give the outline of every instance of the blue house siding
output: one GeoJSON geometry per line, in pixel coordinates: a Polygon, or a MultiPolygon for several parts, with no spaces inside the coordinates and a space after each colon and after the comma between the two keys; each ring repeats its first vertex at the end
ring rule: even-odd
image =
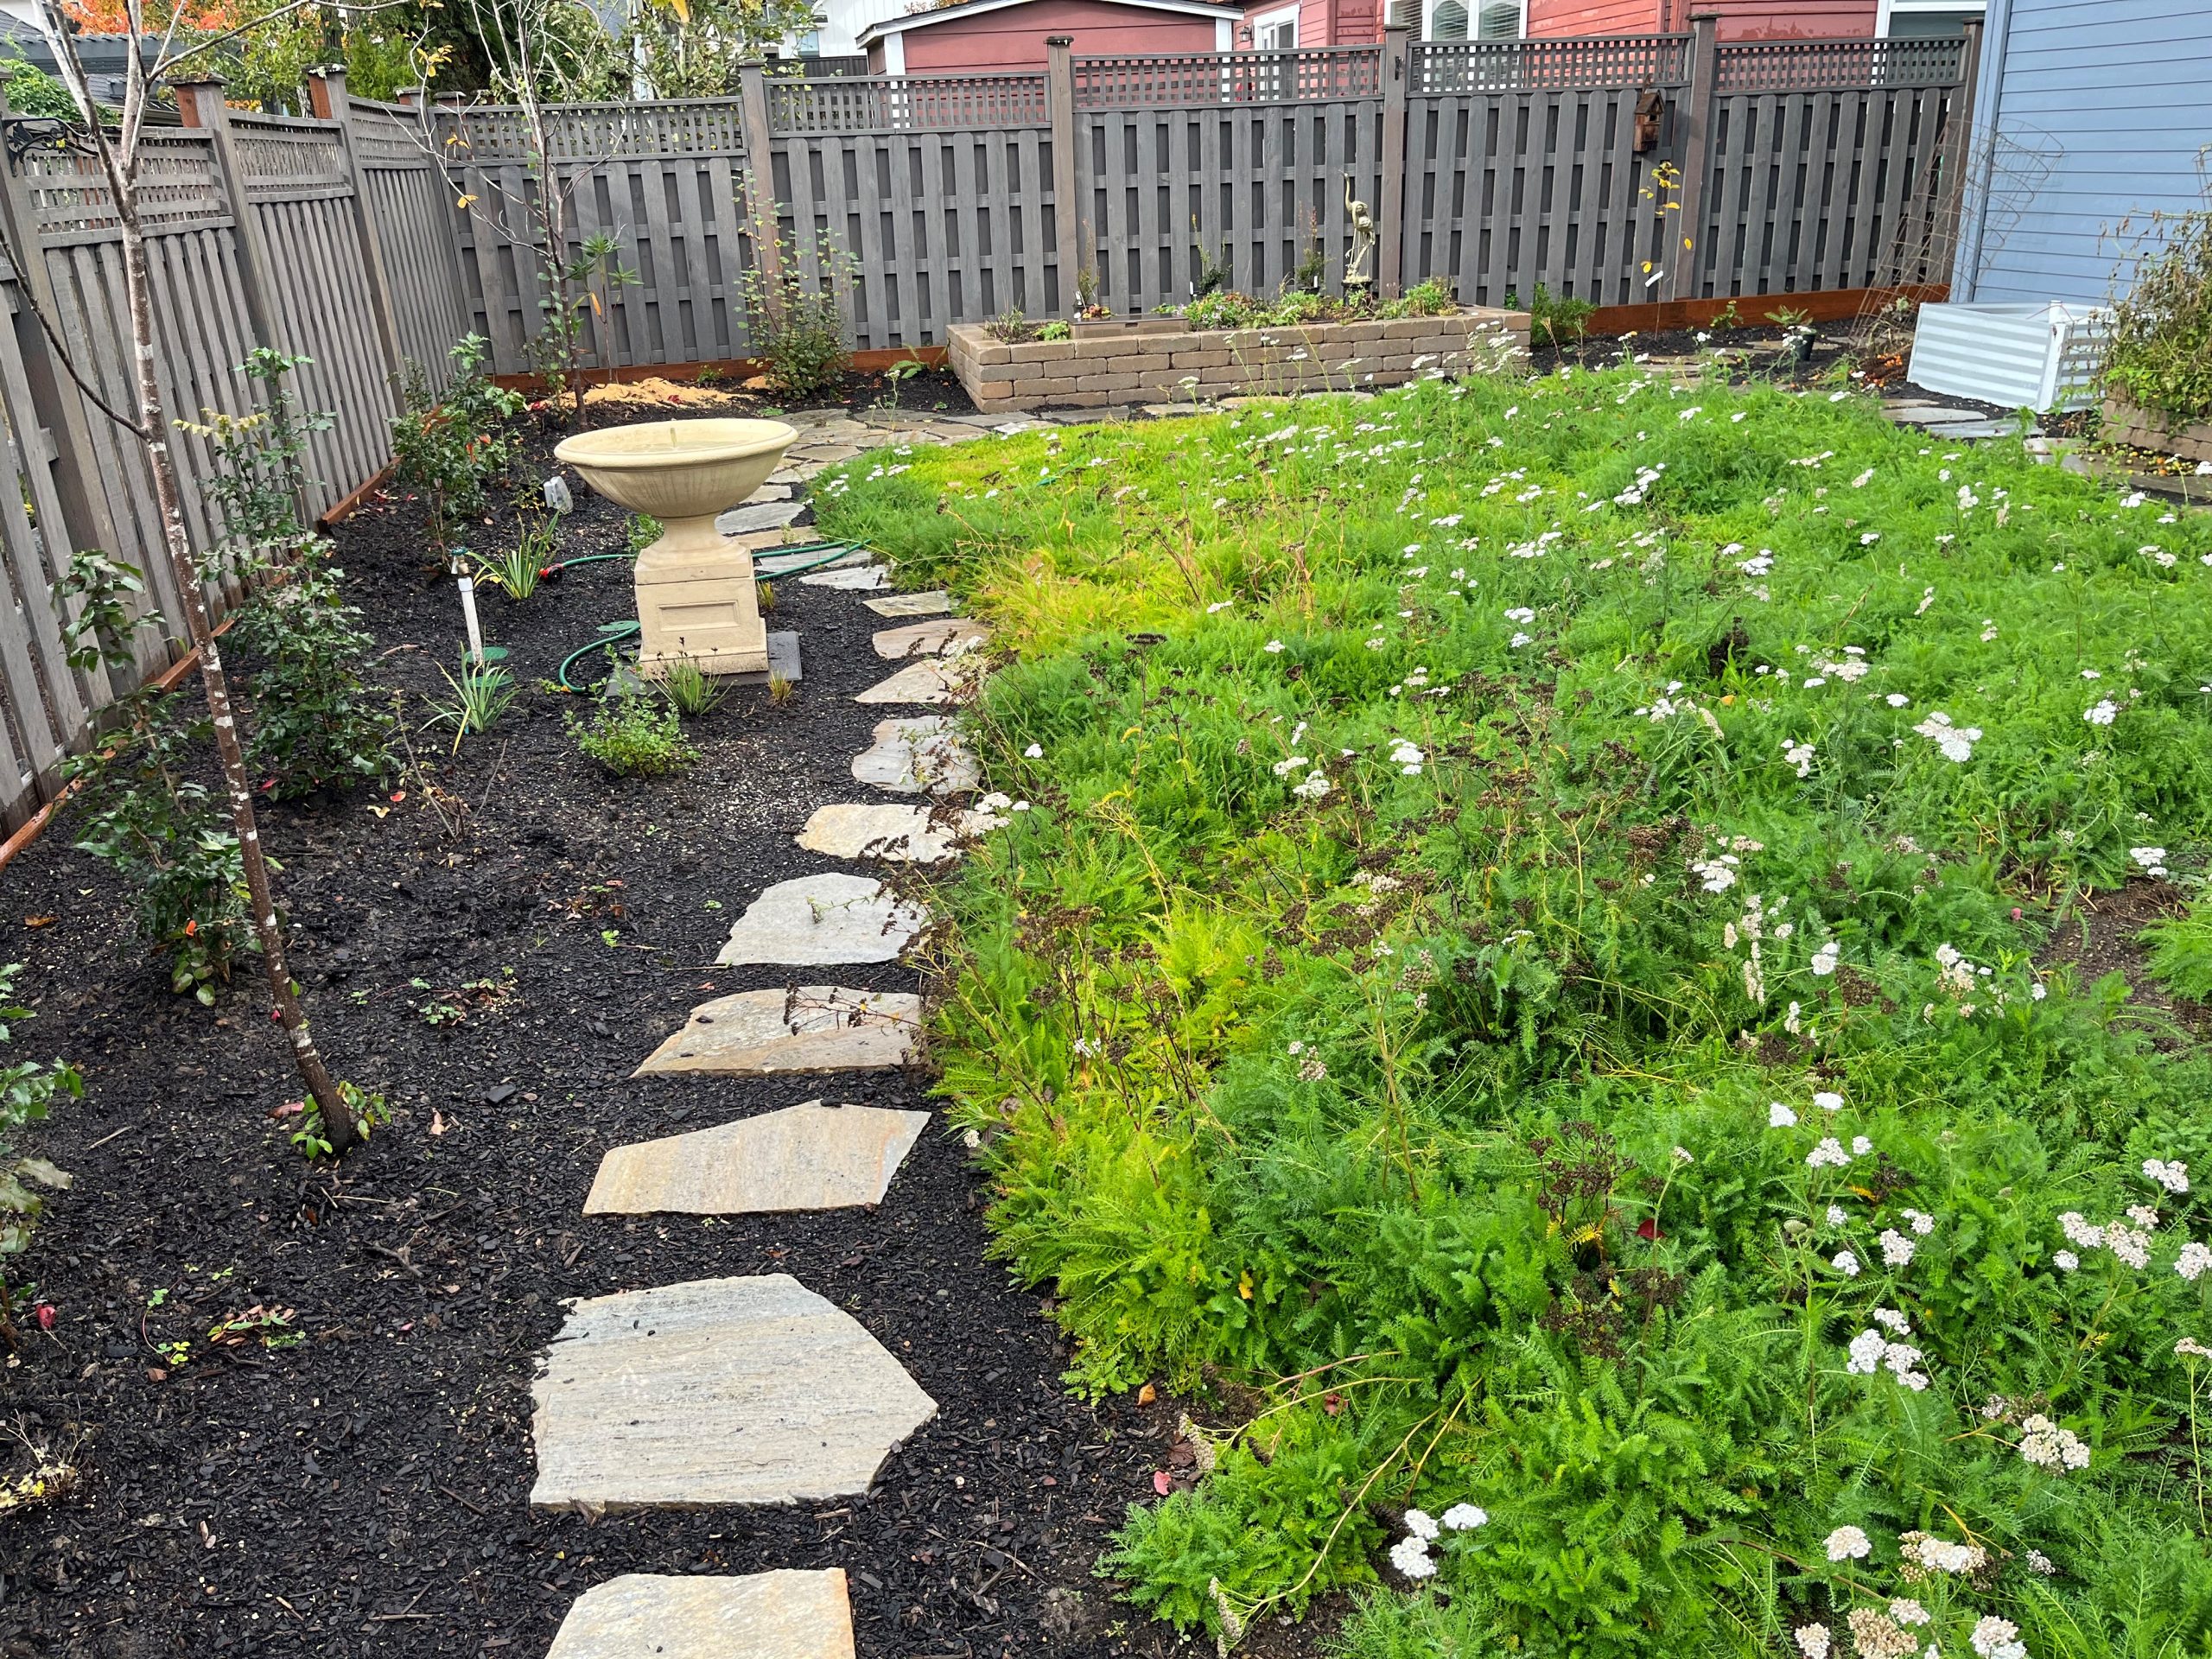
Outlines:
{"type": "Polygon", "coordinates": [[[2208,206],[2199,152],[2212,143],[2212,8],[2194,0],[1992,0],[1986,26],[1983,67],[1974,118],[1973,156],[1954,297],[1986,302],[2101,299],[2133,240],[2119,230],[2125,219],[2139,227],[2152,211],[2183,212],[2208,206]]]}

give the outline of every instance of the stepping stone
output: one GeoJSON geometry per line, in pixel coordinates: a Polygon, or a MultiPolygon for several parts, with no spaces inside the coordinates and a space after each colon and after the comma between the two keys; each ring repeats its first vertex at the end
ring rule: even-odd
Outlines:
{"type": "Polygon", "coordinates": [[[770,480],[759,486],[744,505],[790,500],[794,493],[789,484],[776,481],[772,477],[770,480]]]}
{"type": "Polygon", "coordinates": [[[767,887],[735,922],[715,961],[721,965],[756,964],[819,965],[893,961],[928,921],[925,908],[894,898],[877,879],[830,872],[785,881],[767,887]]]}
{"type": "Polygon", "coordinates": [[[958,740],[955,717],[924,715],[880,721],[873,729],[874,747],[855,758],[850,769],[855,780],[899,793],[931,793],[941,796],[973,791],[981,785],[981,770],[974,754],[958,740]]]}
{"type": "Polygon", "coordinates": [[[1915,405],[1885,409],[1890,417],[1899,423],[1928,426],[1983,419],[1979,411],[1958,407],[1922,404],[1915,405]]]}
{"type": "Polygon", "coordinates": [[[588,1215],[676,1213],[729,1215],[819,1211],[877,1205],[929,1118],[926,1112],[891,1110],[861,1105],[828,1106],[817,1100],[717,1127],[613,1148],[603,1156],[582,1212],[588,1215]]]}
{"type": "Polygon", "coordinates": [[[784,500],[746,504],[721,513],[715,521],[716,529],[724,535],[735,535],[779,528],[790,524],[805,511],[807,504],[802,501],[784,500]]]}
{"type": "Polygon", "coordinates": [[[855,696],[854,702],[863,704],[936,704],[951,702],[968,677],[963,670],[931,658],[910,664],[880,683],[855,696]]]}
{"type": "MultiPolygon", "coordinates": [[[[1936,438],[1980,441],[2023,435],[2021,425],[2016,418],[1991,419],[1977,417],[1945,424],[1924,426],[1923,429],[1925,435],[1936,438]]],[[[2039,435],[2038,429],[2031,427],[2027,429],[2029,435],[2039,435]]]]}
{"type": "Polygon", "coordinates": [[[840,1567],[815,1571],[778,1570],[740,1577],[625,1574],[590,1589],[572,1605],[545,1659],[855,1659],[846,1575],[840,1567]]]}
{"type": "MultiPolygon", "coordinates": [[[[817,549],[811,551],[772,554],[754,559],[756,574],[777,577],[796,569],[813,566],[815,562],[823,558],[827,550],[817,549]]],[[[856,568],[868,563],[876,556],[867,549],[856,549],[817,567],[825,570],[856,568]]]]}
{"type": "Polygon", "coordinates": [[[865,605],[878,615],[888,618],[908,616],[935,616],[950,613],[952,607],[949,594],[941,589],[925,592],[894,594],[882,598],[863,601],[865,605]]]}
{"type": "Polygon", "coordinates": [[[787,1274],[690,1281],[575,1301],[532,1388],[537,1476],[530,1501],[537,1509],[579,1508],[590,1514],[629,1508],[790,1503],[864,1496],[892,1451],[937,1414],[934,1402],[860,1324],[787,1274]]]}
{"type": "Polygon", "coordinates": [[[830,568],[798,577],[798,582],[804,585],[844,591],[870,591],[880,589],[887,584],[889,573],[881,566],[874,563],[844,568],[830,568]]]}
{"type": "Polygon", "coordinates": [[[973,648],[987,642],[991,633],[988,626],[968,618],[945,618],[880,631],[872,635],[872,645],[877,656],[893,660],[951,653],[954,650],[973,648]]]}
{"type": "Polygon", "coordinates": [[[729,1075],[758,1075],[893,1069],[912,1059],[919,1040],[919,997],[913,993],[864,991],[817,984],[790,990],[759,990],[716,998],[694,1010],[683,1028],[664,1041],[633,1072],[633,1076],[693,1072],[729,1075]]]}
{"type": "Polygon", "coordinates": [[[941,815],[922,805],[880,804],[830,804],[817,810],[796,840],[800,848],[836,858],[874,858],[891,862],[939,863],[957,856],[957,840],[979,836],[1005,822],[1004,818],[978,810],[959,810],[941,815]]]}

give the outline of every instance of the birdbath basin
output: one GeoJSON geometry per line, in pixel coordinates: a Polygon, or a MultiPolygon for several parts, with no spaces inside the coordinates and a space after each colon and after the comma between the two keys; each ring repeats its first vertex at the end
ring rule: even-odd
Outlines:
{"type": "Polygon", "coordinates": [[[766,420],[709,419],[630,424],[571,435],[556,447],[556,460],[575,468],[592,488],[621,505],[660,521],[663,535],[639,555],[634,574],[640,637],[638,671],[658,678],[671,663],[683,658],[717,676],[765,672],[767,664],[766,630],[759,612],[751,553],[715,530],[716,516],[748,499],[778,467],[798,433],[786,423],[766,420]]]}

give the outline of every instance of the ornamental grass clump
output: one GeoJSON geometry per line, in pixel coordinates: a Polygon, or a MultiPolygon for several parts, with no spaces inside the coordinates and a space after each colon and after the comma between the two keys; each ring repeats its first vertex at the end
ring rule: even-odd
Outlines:
{"type": "Polygon", "coordinates": [[[2133,1004],[2120,975],[2069,965],[2115,889],[2156,906],[2202,887],[2212,829],[2212,522],[2033,461],[2016,440],[1945,449],[1853,397],[1681,387],[1628,369],[1424,384],[1370,400],[1256,404],[1212,417],[1033,432],[845,473],[820,493],[825,532],[886,550],[921,584],[957,577],[1010,657],[968,717],[995,786],[1031,804],[969,856],[940,898],[952,938],[931,1057],[993,1182],[995,1250],[1052,1296],[1086,1394],[1163,1383],[1200,1392],[1211,1471],[1131,1516],[1108,1568],[1157,1616],[1224,1640],[1342,1590],[1357,1597],[1337,1643],[1357,1659],[1419,1654],[2135,1656],[2212,1647],[2200,1390],[2212,1352],[2211,1066],[2181,1020],[2133,1004]]]}

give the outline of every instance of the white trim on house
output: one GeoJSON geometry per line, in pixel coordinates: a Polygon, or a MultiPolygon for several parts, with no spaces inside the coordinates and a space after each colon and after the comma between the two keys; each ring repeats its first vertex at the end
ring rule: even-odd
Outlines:
{"type": "Polygon", "coordinates": [[[1878,9],[1873,34],[1875,39],[1886,39],[1891,35],[1893,16],[1916,13],[1967,12],[1985,14],[1987,0],[1878,0],[1878,9]]]}
{"type": "Polygon", "coordinates": [[[1255,48],[1265,48],[1262,31],[1288,22],[1291,29],[1289,47],[1295,49],[1299,43],[1297,36],[1300,5],[1293,3],[1255,15],[1250,18],[1253,32],[1253,41],[1255,48]]]}
{"type": "MultiPolygon", "coordinates": [[[[1027,3],[1030,0],[962,0],[958,3],[923,13],[904,16],[873,23],[861,32],[857,41],[864,48],[878,41],[887,42],[906,31],[1027,3]]],[[[1162,11],[1214,19],[1217,25],[1217,40],[1243,16],[1239,8],[1192,0],[1109,0],[1110,3],[1141,10],[1162,11]]],[[[1233,39],[1220,49],[1231,50],[1233,39]]]]}
{"type": "Polygon", "coordinates": [[[1226,54],[1233,52],[1235,48],[1234,33],[1236,25],[1228,18],[1223,17],[1216,20],[1216,49],[1217,53],[1226,54]]]}
{"type": "MultiPolygon", "coordinates": [[[[888,75],[903,75],[906,73],[904,49],[903,34],[894,31],[882,37],[885,73],[888,75]]],[[[863,48],[869,43],[868,32],[864,31],[859,41],[863,48]]]]}

